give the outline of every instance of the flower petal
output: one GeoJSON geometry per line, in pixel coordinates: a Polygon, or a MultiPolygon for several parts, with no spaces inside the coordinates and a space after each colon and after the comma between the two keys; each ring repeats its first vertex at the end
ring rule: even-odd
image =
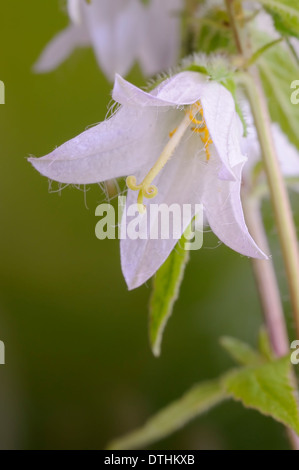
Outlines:
{"type": "Polygon", "coordinates": [[[138,36],[138,31],[140,27],[140,17],[142,13],[141,5],[136,0],[116,1],[110,2],[94,2],[84,5],[85,18],[86,23],[98,62],[107,77],[113,81],[116,72],[126,75],[132,66],[137,56],[138,36]]]}
{"type": "Polygon", "coordinates": [[[142,30],[143,34],[139,46],[139,58],[143,70],[146,75],[152,76],[175,65],[177,60],[180,47],[180,15],[183,5],[181,0],[152,0],[149,6],[145,8],[144,22],[142,30]]]}
{"type": "Polygon", "coordinates": [[[145,92],[128,82],[118,75],[116,76],[113,94],[113,98],[120,103],[146,107],[155,106],[161,107],[180,106],[185,106],[201,101],[206,122],[213,141],[223,165],[220,170],[219,176],[224,179],[234,179],[234,174],[231,169],[235,165],[247,160],[242,154],[240,146],[241,136],[241,126],[235,108],[234,100],[228,90],[217,82],[207,82],[205,78],[200,74],[196,72],[182,72],[164,81],[163,83],[150,93],[145,92]]]}
{"type": "MultiPolygon", "coordinates": [[[[236,167],[236,181],[229,181],[219,180],[218,174],[222,164],[216,152],[213,153],[209,162],[206,161],[206,154],[198,135],[193,134],[185,137],[175,154],[154,182],[159,191],[157,197],[150,202],[146,201],[147,213],[141,217],[146,217],[148,227],[158,223],[156,218],[149,220],[150,214],[150,204],[165,204],[169,207],[173,204],[177,204],[181,207],[185,204],[191,204],[191,217],[194,217],[195,205],[202,203],[212,229],[223,242],[233,249],[247,256],[262,258],[267,258],[259,249],[248,232],[244,219],[240,197],[240,183],[242,164],[236,167]]],[[[166,240],[161,239],[156,240],[151,238],[134,240],[127,238],[121,240],[121,260],[123,273],[129,289],[137,288],[149,279],[159,268],[167,258],[192,218],[189,218],[176,237],[166,240]]],[[[137,202],[137,192],[128,191],[127,207],[137,202]]],[[[122,234],[126,233],[128,220],[124,218],[122,222],[122,234]]],[[[139,175],[140,181],[144,178],[146,171],[139,175]]]]}
{"type": "Polygon", "coordinates": [[[299,177],[299,153],[297,149],[289,140],[285,133],[281,129],[277,123],[272,123],[272,129],[274,141],[277,150],[279,162],[282,170],[283,175],[286,177],[299,177]]]}
{"type": "Polygon", "coordinates": [[[71,20],[74,24],[81,24],[82,20],[81,1],[82,0],[67,0],[67,8],[68,14],[71,20]]]}
{"type": "Polygon", "coordinates": [[[38,73],[45,73],[53,70],[63,62],[73,51],[78,46],[86,46],[89,42],[88,36],[85,30],[76,25],[71,25],[54,37],[46,47],[34,67],[34,71],[38,73]]]}
{"type": "Polygon", "coordinates": [[[209,82],[205,88],[201,100],[205,120],[215,147],[220,158],[226,168],[231,168],[238,164],[246,161],[246,157],[242,155],[241,149],[242,127],[240,120],[236,112],[234,99],[229,91],[223,86],[216,82],[209,82]]]}
{"type": "MultiPolygon", "coordinates": [[[[299,177],[299,153],[296,147],[291,143],[286,135],[277,123],[272,123],[271,125],[274,142],[276,149],[279,162],[282,172],[285,177],[299,177]]],[[[251,110],[248,102],[244,101],[242,106],[244,114],[246,118],[248,130],[248,136],[242,139],[242,147],[244,152],[248,157],[244,170],[244,178],[250,178],[254,167],[262,158],[262,153],[251,110]]],[[[298,190],[298,185],[294,184],[294,189],[298,190]]]]}
{"type": "Polygon", "coordinates": [[[149,93],[144,91],[127,81],[117,74],[115,78],[115,82],[113,92],[113,99],[122,104],[136,105],[144,107],[148,106],[163,107],[176,107],[190,105],[201,99],[204,93],[207,82],[204,76],[196,72],[182,72],[163,81],[159,86],[149,93]]]}
{"type": "Polygon", "coordinates": [[[154,109],[145,110],[135,107],[121,107],[112,118],[84,132],[78,136],[62,145],[47,156],[40,158],[28,158],[33,166],[43,175],[58,182],[72,184],[90,184],[136,173],[140,169],[152,164],[158,157],[164,146],[169,138],[168,134],[176,125],[177,113],[159,113],[158,117],[154,109]]]}
{"type": "MultiPolygon", "coordinates": [[[[149,229],[154,230],[154,227],[159,227],[159,220],[156,213],[151,217],[151,208],[154,205],[166,205],[170,208],[173,203],[182,208],[184,204],[191,204],[190,218],[187,218],[173,237],[171,224],[170,223],[171,237],[163,240],[159,234],[159,239],[151,239],[149,236],[145,239],[139,239],[133,240],[128,237],[121,240],[121,263],[124,276],[129,289],[134,289],[145,283],[148,279],[154,275],[167,258],[194,216],[195,204],[200,204],[200,192],[204,181],[205,165],[199,156],[198,151],[191,142],[194,137],[190,137],[180,147],[175,154],[155,180],[154,183],[158,188],[158,195],[150,203],[147,199],[144,202],[147,208],[147,213],[139,216],[141,221],[147,224],[149,235],[149,229]],[[192,152],[187,151],[192,147],[192,152]]],[[[137,202],[137,193],[130,190],[128,192],[126,209],[137,202]]],[[[126,235],[128,228],[128,224],[132,218],[126,218],[122,219],[122,233],[126,235]]],[[[145,177],[146,169],[137,176],[140,181],[145,177]]],[[[198,144],[198,135],[196,140],[198,144]]]]}
{"type": "Polygon", "coordinates": [[[240,163],[235,169],[236,181],[220,181],[215,179],[215,172],[210,171],[209,179],[207,174],[206,185],[210,186],[210,190],[206,189],[202,199],[209,224],[212,230],[222,242],[232,249],[246,256],[262,259],[266,259],[269,257],[261,251],[252,238],[245,223],[240,194],[241,188],[241,176],[244,163],[240,163]]]}

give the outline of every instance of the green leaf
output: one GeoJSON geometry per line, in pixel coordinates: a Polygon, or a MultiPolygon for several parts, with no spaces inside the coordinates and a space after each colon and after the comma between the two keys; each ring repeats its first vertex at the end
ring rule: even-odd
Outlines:
{"type": "Polygon", "coordinates": [[[293,43],[290,39],[289,37],[286,37],[284,38],[291,54],[294,60],[297,65],[298,67],[299,65],[299,57],[297,53],[293,43]]]}
{"type": "Polygon", "coordinates": [[[274,46],[281,42],[283,38],[279,38],[279,39],[274,40],[264,45],[256,51],[246,63],[247,68],[257,62],[260,57],[267,51],[274,46]]]}
{"type": "Polygon", "coordinates": [[[291,372],[291,364],[289,356],[284,358],[258,367],[250,367],[245,369],[241,369],[227,375],[223,382],[226,391],[236,400],[242,402],[244,406],[255,409],[264,415],[269,416],[289,427],[299,434],[299,420],[298,407],[290,380],[291,372]]]}
{"type": "Polygon", "coordinates": [[[148,421],[145,426],[124,437],[109,443],[108,450],[120,450],[144,448],[157,441],[162,439],[181,428],[190,421],[197,417],[223,401],[227,398],[226,394],[222,389],[219,381],[210,381],[195,386],[180,399],[171,404],[148,421]]]}
{"type": "Polygon", "coordinates": [[[209,10],[204,17],[199,18],[200,27],[197,39],[197,49],[204,53],[209,54],[214,52],[235,53],[235,45],[231,29],[229,26],[229,18],[226,10],[224,10],[218,7],[216,7],[209,10]]]}
{"type": "Polygon", "coordinates": [[[174,304],[178,297],[180,288],[183,278],[185,268],[190,256],[190,252],[184,247],[191,229],[191,224],[168,258],[157,272],[153,282],[153,290],[150,302],[150,341],[153,353],[157,357],[160,355],[162,338],[167,322],[171,316],[174,304]]]}
{"type": "Polygon", "coordinates": [[[222,346],[237,363],[242,365],[249,366],[254,366],[262,364],[264,362],[262,356],[247,344],[237,339],[229,337],[224,337],[219,341],[222,346]]]}
{"type": "Polygon", "coordinates": [[[272,15],[276,29],[281,33],[297,37],[299,38],[299,6],[298,1],[290,0],[259,0],[261,4],[265,7],[266,11],[272,15]]]}
{"type": "Polygon", "coordinates": [[[192,62],[192,64],[185,68],[185,70],[190,71],[201,73],[201,74],[208,75],[208,71],[206,67],[202,65],[194,64],[192,62]]]}
{"type": "MultiPolygon", "coordinates": [[[[254,409],[265,415],[273,418],[299,433],[299,420],[298,407],[295,397],[294,390],[291,384],[291,364],[289,356],[275,361],[238,369],[230,372],[220,379],[206,382],[196,385],[180,399],[174,402],[153,416],[144,426],[121,438],[113,441],[108,445],[108,450],[120,450],[146,448],[153,443],[166,437],[180,429],[192,420],[224,401],[230,399],[242,402],[245,407],[254,409]]],[[[232,338],[223,338],[222,343],[238,362],[255,364],[263,359],[248,346],[232,338]]]]}
{"type": "Polygon", "coordinates": [[[268,100],[270,114],[273,121],[278,123],[289,139],[299,149],[299,106],[292,104],[290,99],[291,95],[291,90],[290,85],[299,75],[299,68],[289,51],[279,46],[277,46],[264,54],[260,59],[258,63],[263,86],[268,100]]]}

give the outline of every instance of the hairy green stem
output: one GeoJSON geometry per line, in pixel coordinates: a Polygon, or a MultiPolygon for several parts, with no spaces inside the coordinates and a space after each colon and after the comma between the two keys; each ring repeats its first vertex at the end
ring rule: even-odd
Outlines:
{"type": "Polygon", "coordinates": [[[198,0],[185,0],[185,14],[186,30],[186,34],[183,43],[183,56],[191,54],[197,49],[197,43],[199,28],[199,20],[196,14],[199,8],[199,4],[198,0]]]}
{"type": "MultiPolygon", "coordinates": [[[[257,286],[264,315],[266,325],[270,339],[273,351],[277,357],[282,357],[289,353],[289,343],[284,314],[279,291],[279,288],[272,260],[266,260],[252,259],[253,270],[257,286]]],[[[247,192],[243,194],[243,206],[247,225],[250,232],[255,241],[262,250],[266,253],[270,253],[267,237],[264,228],[260,208],[260,203],[255,197],[251,197],[247,192]]]]}
{"type": "MultiPolygon", "coordinates": [[[[243,83],[247,92],[254,118],[262,151],[264,165],[266,173],[282,251],[297,332],[299,337],[299,255],[296,231],[287,190],[279,164],[271,130],[271,122],[266,100],[257,68],[252,66],[244,76],[243,83]]],[[[253,260],[253,268],[257,283],[265,320],[274,352],[278,357],[289,353],[289,341],[277,282],[273,265],[271,261],[253,260]]],[[[238,52],[246,62],[251,53],[250,44],[243,24],[239,24],[236,18],[236,4],[242,9],[240,2],[233,0],[225,0],[238,52]]],[[[267,238],[265,233],[259,208],[249,200],[244,206],[250,231],[258,244],[264,251],[269,252],[267,238]]],[[[294,450],[299,450],[299,437],[292,431],[287,429],[290,442],[294,450]]],[[[296,384],[295,373],[291,380],[296,384]]]]}
{"type": "Polygon", "coordinates": [[[278,232],[280,240],[291,300],[294,318],[298,337],[299,337],[299,257],[297,235],[289,199],[287,190],[279,164],[271,132],[270,119],[266,99],[261,85],[259,76],[256,68],[250,69],[250,76],[246,76],[245,84],[254,117],[263,155],[263,160],[268,182],[278,232]]]}
{"type": "Polygon", "coordinates": [[[231,27],[233,33],[236,46],[238,53],[243,56],[246,49],[243,43],[244,41],[244,35],[242,35],[237,21],[235,21],[235,9],[234,0],[225,0],[226,5],[231,27]]]}
{"type": "MultiPolygon", "coordinates": [[[[266,99],[260,79],[257,67],[251,67],[248,72],[243,74],[242,79],[244,85],[249,99],[263,155],[263,160],[268,182],[269,189],[282,251],[289,289],[297,335],[299,336],[299,256],[297,235],[287,190],[279,164],[271,130],[271,122],[266,99]]],[[[238,51],[245,59],[248,54],[248,41],[246,38],[245,28],[242,29],[236,19],[235,11],[235,0],[225,0],[230,18],[231,26],[235,36],[238,51]]]]}
{"type": "MultiPolygon", "coordinates": [[[[263,155],[263,160],[268,182],[269,189],[282,251],[289,289],[297,335],[299,336],[299,256],[297,235],[287,190],[279,164],[271,130],[271,122],[265,95],[261,83],[257,67],[251,67],[248,72],[243,74],[243,83],[247,92],[254,118],[263,155]]],[[[245,60],[248,55],[248,41],[246,38],[245,28],[240,28],[235,16],[235,0],[225,0],[235,38],[238,51],[245,60]]]]}
{"type": "MultiPolygon", "coordinates": [[[[262,151],[264,165],[267,177],[269,189],[282,251],[289,289],[297,335],[299,336],[299,256],[297,236],[289,199],[287,190],[279,164],[271,130],[271,123],[265,95],[262,87],[257,67],[251,67],[248,72],[243,74],[243,83],[247,92],[254,118],[262,151]]],[[[248,54],[246,50],[248,46],[248,41],[243,40],[246,36],[244,29],[240,28],[235,16],[234,0],[225,0],[230,18],[231,26],[235,36],[238,51],[245,59],[248,54]]]]}

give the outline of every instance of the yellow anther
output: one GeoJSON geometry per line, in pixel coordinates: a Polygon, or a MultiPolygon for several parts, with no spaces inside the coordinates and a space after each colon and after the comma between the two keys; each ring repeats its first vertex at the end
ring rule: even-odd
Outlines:
{"type": "Polygon", "coordinates": [[[189,118],[192,123],[203,127],[192,127],[191,130],[196,133],[201,134],[200,136],[205,149],[207,161],[209,161],[211,157],[209,146],[214,143],[210,137],[209,131],[204,118],[203,114],[203,110],[201,105],[199,101],[190,109],[189,114],[189,118]],[[200,112],[202,116],[202,120],[200,121],[195,118],[194,113],[194,108],[196,112],[196,113],[200,112]]]}
{"type": "Polygon", "coordinates": [[[205,128],[193,128],[195,127],[191,128],[192,131],[196,133],[200,133],[204,132],[205,128]]]}
{"type": "Polygon", "coordinates": [[[169,137],[172,138],[175,133],[176,133],[177,129],[176,127],[174,130],[169,133],[169,137]]]}
{"type": "Polygon", "coordinates": [[[202,106],[200,102],[198,101],[190,108],[189,113],[189,118],[192,123],[196,125],[200,125],[204,124],[204,119],[200,121],[201,120],[196,119],[195,115],[199,113],[199,111],[202,115],[202,106]]]}
{"type": "Polygon", "coordinates": [[[211,157],[211,155],[209,147],[213,142],[211,138],[210,137],[207,127],[205,127],[204,130],[204,135],[205,136],[201,135],[201,139],[205,149],[207,161],[209,161],[211,157]]]}
{"type": "Polygon", "coordinates": [[[211,157],[210,150],[208,149],[206,149],[206,157],[207,163],[209,161],[211,157]]]}
{"type": "Polygon", "coordinates": [[[204,120],[200,121],[195,118],[193,113],[192,108],[189,112],[189,116],[190,120],[193,124],[200,125],[204,124],[204,120]]]}

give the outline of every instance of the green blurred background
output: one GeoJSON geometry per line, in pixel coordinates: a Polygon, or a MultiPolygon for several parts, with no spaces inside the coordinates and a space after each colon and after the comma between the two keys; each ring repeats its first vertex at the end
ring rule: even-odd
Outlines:
{"type": "MultiPolygon", "coordinates": [[[[165,335],[162,358],[154,359],[148,345],[147,312],[150,284],[132,292],[128,292],[121,273],[118,241],[97,241],[94,232],[96,221],[94,213],[96,206],[105,199],[98,185],[86,193],[86,206],[83,192],[69,187],[58,193],[49,193],[47,180],[39,175],[25,160],[29,155],[42,156],[57,146],[105,117],[112,87],[98,69],[91,50],[79,50],[63,65],[53,73],[41,76],[32,74],[32,66],[47,42],[68,23],[60,1],[48,0],[24,1],[1,3],[0,58],[0,78],[6,84],[6,104],[0,107],[1,151],[1,222],[0,338],[6,344],[6,365],[0,366],[0,448],[5,449],[103,449],[108,441],[142,424],[149,416],[180,395],[197,381],[215,377],[233,364],[217,343],[221,335],[231,335],[254,344],[257,331],[262,321],[249,261],[220,244],[212,234],[205,234],[203,249],[192,254],[180,296],[165,335]]],[[[284,429],[274,422],[236,404],[228,402],[153,448],[161,449],[287,449],[284,429]]],[[[129,78],[139,85],[145,84],[137,68],[129,78]]],[[[274,256],[279,251],[274,243],[274,256]]],[[[275,238],[270,219],[270,231],[275,238]]]]}

